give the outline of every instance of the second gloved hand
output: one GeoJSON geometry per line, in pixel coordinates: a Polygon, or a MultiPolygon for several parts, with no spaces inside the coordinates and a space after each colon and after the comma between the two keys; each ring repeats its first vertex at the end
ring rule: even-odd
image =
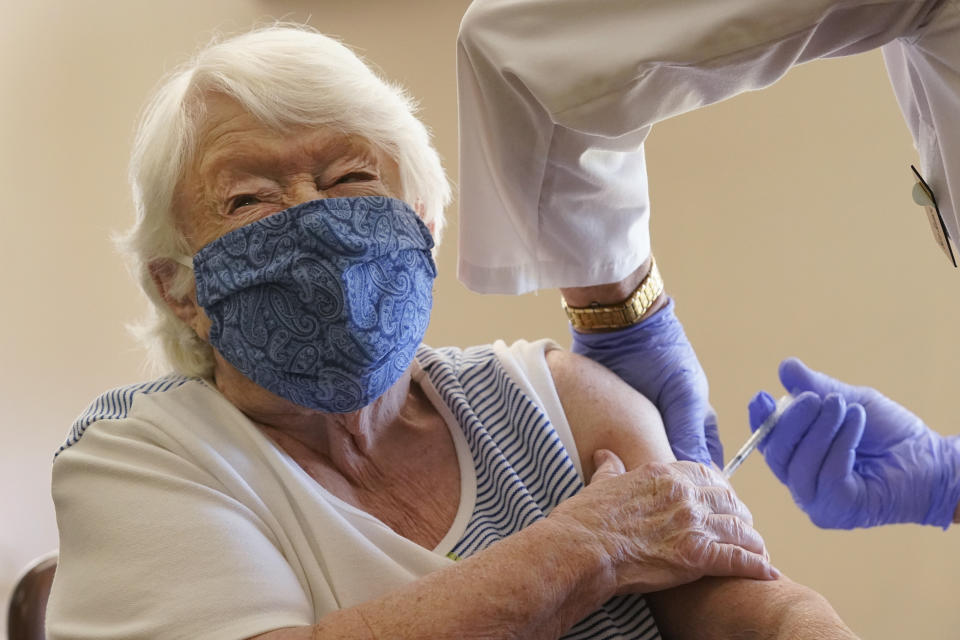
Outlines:
{"type": "Polygon", "coordinates": [[[717,432],[716,416],[709,404],[707,378],[674,311],[674,303],[671,298],[665,306],[648,318],[630,327],[609,332],[587,334],[572,330],[573,340],[571,350],[604,365],[653,402],[661,412],[672,449],[677,459],[708,463],[712,460],[722,468],[723,455],[717,432]]]}
{"type": "MultiPolygon", "coordinates": [[[[760,446],[770,468],[789,489],[795,501],[819,527],[846,529],[909,522],[946,527],[951,523],[960,495],[960,442],[955,438],[945,438],[930,429],[916,416],[872,388],[848,385],[809,369],[800,360],[788,359],[780,367],[781,382],[797,399],[784,413],[773,431],[760,446]]],[[[769,394],[761,391],[749,404],[750,427],[755,430],[773,410],[775,403],[769,394]]]]}

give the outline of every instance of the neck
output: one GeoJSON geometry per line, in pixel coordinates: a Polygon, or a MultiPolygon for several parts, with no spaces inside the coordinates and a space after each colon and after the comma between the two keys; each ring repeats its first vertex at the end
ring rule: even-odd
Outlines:
{"type": "Polygon", "coordinates": [[[259,427],[269,432],[274,439],[279,435],[293,439],[320,455],[336,457],[335,451],[343,450],[349,440],[349,448],[368,456],[387,440],[392,426],[403,423],[405,415],[414,408],[410,406],[411,374],[410,369],[382,395],[369,405],[351,413],[326,413],[295,404],[257,385],[216,354],[214,384],[229,401],[237,407],[259,427]]]}
{"type": "Polygon", "coordinates": [[[419,384],[412,381],[410,369],[379,398],[359,411],[345,414],[328,414],[300,407],[267,392],[234,371],[235,375],[224,369],[215,378],[217,387],[256,424],[258,428],[320,485],[340,499],[376,517],[399,534],[429,549],[436,546],[449,529],[455,517],[459,498],[459,467],[453,440],[444,420],[419,384]]]}

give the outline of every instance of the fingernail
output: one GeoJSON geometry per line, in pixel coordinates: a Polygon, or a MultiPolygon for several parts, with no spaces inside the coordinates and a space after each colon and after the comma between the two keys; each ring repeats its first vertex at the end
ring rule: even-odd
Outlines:
{"type": "Polygon", "coordinates": [[[769,572],[773,580],[774,579],[778,579],[782,575],[780,571],[775,567],[771,565],[769,568],[770,570],[769,572]]]}

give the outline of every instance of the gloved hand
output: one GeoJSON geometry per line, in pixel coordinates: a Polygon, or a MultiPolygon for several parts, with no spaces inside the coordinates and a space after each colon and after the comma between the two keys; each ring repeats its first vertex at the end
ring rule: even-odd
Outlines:
{"type": "Polygon", "coordinates": [[[610,369],[653,402],[661,412],[672,449],[678,459],[710,464],[711,459],[719,466],[723,466],[723,454],[717,431],[717,420],[708,400],[708,383],[704,372],[674,312],[674,303],[672,299],[652,316],[634,325],[617,331],[585,334],[572,330],[572,351],[590,358],[610,369]]]}
{"type": "MultiPolygon", "coordinates": [[[[948,527],[960,498],[960,443],[956,437],[946,438],[929,429],[918,417],[872,388],[848,385],[807,368],[799,359],[787,359],[781,364],[779,372],[782,385],[795,396],[795,402],[783,413],[775,428],[759,446],[771,470],[790,490],[794,500],[819,527],[847,529],[908,522],[948,527]]],[[[755,431],[776,406],[771,395],[761,391],[749,403],[750,428],[755,431]]]]}

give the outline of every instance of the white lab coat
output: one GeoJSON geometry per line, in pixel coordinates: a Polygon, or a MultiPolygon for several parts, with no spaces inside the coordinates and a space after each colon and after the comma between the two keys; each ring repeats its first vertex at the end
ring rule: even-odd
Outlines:
{"type": "Polygon", "coordinates": [[[960,237],[960,0],[476,0],[462,20],[458,48],[460,115],[460,279],[469,287],[480,292],[519,293],[541,288],[588,285],[622,280],[650,254],[649,211],[643,143],[653,123],[775,82],[794,65],[817,58],[848,55],[882,47],[893,86],[920,155],[921,171],[933,190],[952,240],[960,237]]]}

